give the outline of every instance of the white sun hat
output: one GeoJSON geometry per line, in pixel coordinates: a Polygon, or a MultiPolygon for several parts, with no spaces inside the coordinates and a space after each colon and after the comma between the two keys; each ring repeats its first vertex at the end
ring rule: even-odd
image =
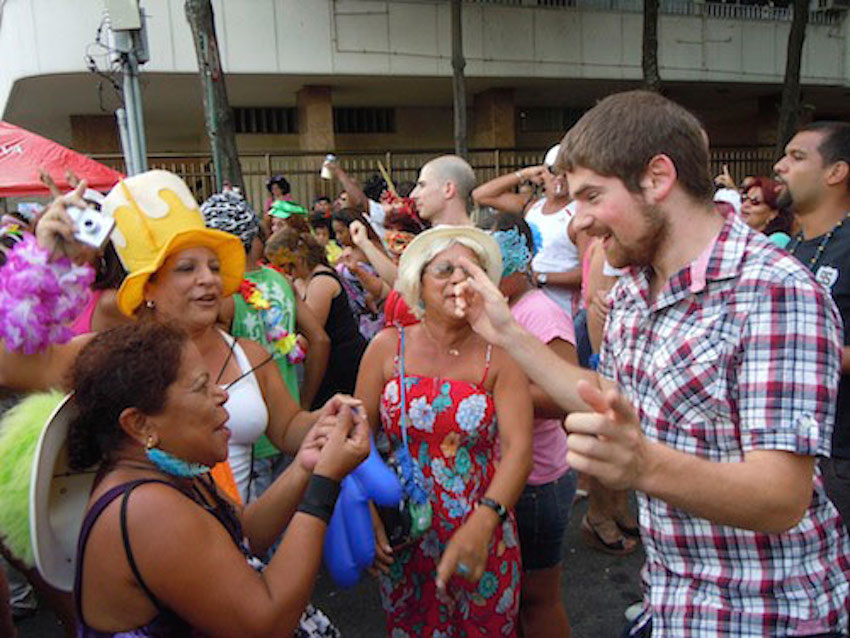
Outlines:
{"type": "Polygon", "coordinates": [[[46,582],[59,590],[68,592],[73,591],[78,538],[96,473],[96,467],[82,472],[71,470],[68,460],[67,439],[70,425],[76,416],[76,408],[69,394],[63,399],[50,416],[39,438],[32,468],[29,517],[35,565],[46,582]]]}

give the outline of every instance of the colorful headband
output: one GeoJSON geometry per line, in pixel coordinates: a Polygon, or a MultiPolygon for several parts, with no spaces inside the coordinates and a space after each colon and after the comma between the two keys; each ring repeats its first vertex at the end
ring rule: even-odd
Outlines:
{"type": "Polygon", "coordinates": [[[18,242],[22,241],[24,237],[23,232],[21,228],[18,224],[8,224],[6,225],[0,226],[0,239],[5,237],[9,237],[18,242]]]}
{"type": "Polygon", "coordinates": [[[502,276],[504,278],[519,272],[529,272],[529,267],[533,254],[529,249],[526,239],[516,226],[508,230],[496,231],[492,234],[499,246],[502,256],[503,265],[502,276]]]}

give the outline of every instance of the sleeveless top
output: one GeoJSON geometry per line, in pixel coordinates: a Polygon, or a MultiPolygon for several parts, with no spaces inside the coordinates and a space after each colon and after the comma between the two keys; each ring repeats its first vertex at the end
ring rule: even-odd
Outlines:
{"type": "Polygon", "coordinates": [[[92,290],[89,301],[85,307],[75,320],[71,323],[69,327],[75,337],[84,334],[92,332],[92,322],[93,314],[101,297],[105,291],[101,290],[92,290]]]}
{"type": "MultiPolygon", "coordinates": [[[[542,246],[531,262],[535,272],[566,272],[579,266],[579,257],[577,247],[569,238],[568,227],[576,206],[572,203],[551,214],[544,214],[545,199],[540,199],[530,206],[525,216],[527,222],[534,225],[539,231],[542,239],[542,246]]],[[[568,314],[572,317],[579,305],[578,293],[575,294],[570,290],[561,286],[546,286],[542,289],[551,298],[568,314]]]]}
{"type": "Polygon", "coordinates": [[[228,446],[229,452],[228,460],[243,502],[247,503],[248,489],[251,474],[252,454],[252,446],[266,431],[268,424],[268,410],[252,366],[242,347],[229,335],[220,330],[222,337],[232,349],[240,370],[244,376],[229,387],[224,384],[230,396],[224,406],[230,416],[226,426],[232,431],[228,446]]]}
{"type": "Polygon", "coordinates": [[[521,560],[514,512],[493,531],[484,573],[477,584],[454,576],[443,592],[438,591],[434,583],[437,567],[444,547],[473,511],[477,502],[486,492],[495,474],[498,456],[498,428],[494,398],[484,385],[490,368],[491,345],[487,345],[482,377],[476,383],[444,376],[429,377],[404,371],[405,405],[401,405],[401,370],[397,356],[394,376],[385,383],[380,400],[381,425],[393,450],[404,445],[401,424],[402,410],[406,413],[408,450],[423,471],[425,488],[433,511],[431,528],[409,546],[395,552],[395,562],[388,574],[379,574],[382,601],[387,613],[387,635],[414,636],[460,635],[475,636],[515,636],[519,599],[521,560]]]}
{"type": "MultiPolygon", "coordinates": [[[[78,544],[75,573],[74,595],[77,619],[77,638],[176,638],[196,635],[190,625],[162,604],[149,589],[137,567],[132,551],[126,523],[126,512],[129,495],[137,486],[148,483],[158,483],[166,485],[178,491],[197,503],[198,502],[177,485],[164,480],[154,479],[139,479],[113,487],[100,496],[87,512],[83,521],[78,544]],[[120,526],[125,554],[130,568],[137,583],[158,611],[157,615],[149,622],[140,627],[126,631],[112,632],[104,632],[92,629],[85,622],[82,609],[82,590],[83,566],[86,546],[93,526],[104,510],[121,495],[120,526]]],[[[242,529],[233,509],[227,502],[219,498],[214,489],[210,491],[217,503],[215,512],[203,507],[217,518],[240,549],[245,552],[242,540],[242,529]]]]}
{"type": "Polygon", "coordinates": [[[337,392],[352,394],[355,386],[359,364],[367,344],[359,329],[351,309],[345,287],[336,271],[320,271],[313,273],[311,279],[320,276],[331,277],[340,287],[340,292],[332,300],[325,323],[324,328],[331,342],[330,353],[324,377],[311,407],[316,410],[337,392]]]}
{"type": "MultiPolygon", "coordinates": [[[[400,357],[396,356],[394,377],[386,382],[381,395],[379,409],[382,427],[393,449],[403,445],[401,414],[403,409],[407,416],[407,436],[410,455],[419,462],[427,483],[435,517],[432,527],[436,529],[442,541],[446,542],[484,494],[493,476],[498,455],[498,432],[495,404],[492,394],[484,385],[490,370],[492,346],[487,344],[483,372],[480,381],[472,382],[441,376],[432,377],[414,374],[404,369],[406,404],[401,407],[401,378],[400,357]]],[[[399,332],[398,352],[401,352],[401,328],[399,332]]]]}

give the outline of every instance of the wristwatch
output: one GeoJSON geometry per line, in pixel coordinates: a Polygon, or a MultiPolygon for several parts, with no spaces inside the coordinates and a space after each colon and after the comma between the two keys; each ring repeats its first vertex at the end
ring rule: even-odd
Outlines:
{"type": "Polygon", "coordinates": [[[507,519],[508,512],[505,506],[490,498],[486,497],[482,497],[478,502],[478,505],[488,507],[495,511],[499,517],[500,521],[503,522],[507,519]]]}
{"type": "Polygon", "coordinates": [[[548,280],[548,274],[544,272],[541,272],[536,274],[536,281],[538,285],[542,287],[546,285],[548,280]]]}

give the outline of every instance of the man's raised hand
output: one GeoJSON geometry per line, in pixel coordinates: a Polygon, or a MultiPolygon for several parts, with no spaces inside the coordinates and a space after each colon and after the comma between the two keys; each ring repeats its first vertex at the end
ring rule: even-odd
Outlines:
{"type": "Polygon", "coordinates": [[[579,395],[592,411],[571,413],[564,422],[568,435],[568,449],[567,460],[572,467],[595,477],[612,489],[640,489],[640,484],[650,469],[651,444],[643,437],[638,417],[628,400],[615,389],[602,390],[587,381],[578,381],[577,388],[579,395]]]}

